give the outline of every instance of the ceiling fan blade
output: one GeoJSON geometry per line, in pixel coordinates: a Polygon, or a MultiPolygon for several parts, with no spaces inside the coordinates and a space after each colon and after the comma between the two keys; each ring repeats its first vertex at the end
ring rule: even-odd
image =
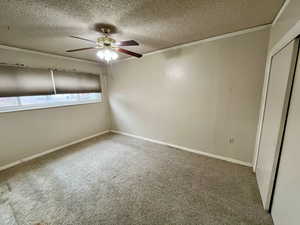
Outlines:
{"type": "Polygon", "coordinates": [[[92,49],[96,49],[96,47],[89,47],[85,48],[81,48],[77,49],[68,50],[65,52],[73,52],[87,50],[92,49]]]}
{"type": "Polygon", "coordinates": [[[115,50],[119,52],[127,54],[138,58],[142,57],[142,54],[137,53],[130,51],[127,50],[122,48],[116,48],[115,50]]]}
{"type": "Polygon", "coordinates": [[[84,38],[75,36],[71,36],[69,37],[74,38],[86,41],[93,43],[96,43],[96,41],[91,40],[84,38]]]}
{"type": "Polygon", "coordinates": [[[121,41],[116,43],[117,46],[137,46],[140,44],[134,40],[129,40],[127,41],[121,41]]]}

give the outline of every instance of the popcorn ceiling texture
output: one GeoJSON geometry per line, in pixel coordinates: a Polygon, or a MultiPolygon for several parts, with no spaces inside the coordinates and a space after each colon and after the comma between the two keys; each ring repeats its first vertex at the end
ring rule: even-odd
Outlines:
{"type": "Polygon", "coordinates": [[[250,168],[156,144],[124,136],[108,134],[67,148],[7,170],[0,172],[0,225],[7,225],[150,225],[273,225],[271,216],[263,210],[254,174],[250,168]]]}
{"type": "Polygon", "coordinates": [[[116,25],[120,32],[113,36],[118,40],[135,39],[142,44],[138,47],[128,47],[128,49],[144,53],[214,36],[236,31],[260,25],[271,23],[285,0],[125,0],[28,0],[0,0],[0,44],[3,44],[80,58],[96,60],[95,50],[67,54],[64,50],[89,46],[89,43],[69,38],[68,35],[78,35],[95,40],[100,35],[90,29],[95,23],[105,22],[116,25]]]}

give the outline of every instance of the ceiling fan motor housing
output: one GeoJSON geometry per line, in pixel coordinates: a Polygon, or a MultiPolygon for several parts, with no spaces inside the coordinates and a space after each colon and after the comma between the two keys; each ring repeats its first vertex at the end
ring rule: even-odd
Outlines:
{"type": "Polygon", "coordinates": [[[99,43],[101,45],[108,46],[112,46],[110,45],[115,43],[117,42],[113,39],[107,36],[103,36],[105,37],[100,37],[97,39],[97,43],[99,43]]]}
{"type": "MultiPolygon", "coordinates": [[[[74,52],[93,49],[100,49],[105,48],[106,50],[109,49],[125,54],[139,58],[142,57],[142,54],[136,53],[120,47],[125,46],[137,46],[140,44],[134,40],[131,40],[116,42],[116,40],[110,37],[110,35],[116,33],[117,29],[114,25],[101,23],[98,23],[94,25],[94,30],[103,34],[103,36],[98,38],[97,39],[96,41],[87,39],[85,38],[74,36],[70,36],[70,37],[78,39],[89,42],[94,44],[94,46],[92,47],[81,48],[77,49],[67,50],[67,52],[74,52]]],[[[97,52],[100,54],[101,50],[97,52]]]]}

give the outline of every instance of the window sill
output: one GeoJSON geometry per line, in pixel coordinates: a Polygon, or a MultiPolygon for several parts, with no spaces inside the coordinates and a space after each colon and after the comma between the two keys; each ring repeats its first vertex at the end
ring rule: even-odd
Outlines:
{"type": "Polygon", "coordinates": [[[68,102],[63,102],[50,104],[44,105],[30,105],[26,106],[8,107],[4,107],[0,108],[0,113],[5,113],[23,111],[28,111],[35,110],[48,109],[62,107],[75,106],[79,105],[92,104],[103,103],[103,101],[101,100],[88,100],[86,101],[68,102]]]}

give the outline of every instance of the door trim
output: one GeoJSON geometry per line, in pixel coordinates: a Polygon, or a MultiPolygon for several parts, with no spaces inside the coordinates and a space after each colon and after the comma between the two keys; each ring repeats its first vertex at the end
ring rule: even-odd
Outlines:
{"type": "Polygon", "coordinates": [[[260,118],[257,136],[257,140],[256,144],[257,152],[255,156],[255,160],[254,165],[255,166],[254,171],[255,172],[257,165],[257,160],[259,156],[259,152],[261,141],[261,137],[264,124],[266,104],[268,99],[269,84],[270,80],[272,63],[273,57],[275,57],[278,53],[292,42],[294,41],[294,48],[291,65],[292,65],[289,72],[286,90],[283,105],[281,117],[279,132],[277,137],[277,141],[275,149],[275,153],[274,158],[272,163],[272,167],[269,185],[266,199],[263,199],[264,210],[270,211],[273,194],[273,190],[275,185],[275,181],[276,173],[278,166],[278,162],[281,145],[284,132],[286,117],[290,99],[291,89],[295,73],[297,60],[298,60],[299,42],[299,36],[291,40],[280,48],[275,50],[268,62],[269,67],[267,69],[268,73],[266,74],[264,86],[263,96],[261,110],[260,118]]]}
{"type": "Polygon", "coordinates": [[[283,120],[281,124],[280,133],[281,139],[279,136],[277,146],[278,146],[277,155],[274,162],[272,171],[273,175],[272,180],[272,189],[270,195],[270,201],[269,212],[271,213],[272,209],[275,192],[278,174],[279,169],[280,165],[282,150],[284,142],[287,123],[290,109],[290,105],[293,92],[294,83],[299,57],[300,46],[299,41],[299,37],[295,38],[297,39],[298,45],[293,57],[295,58],[294,68],[291,68],[291,73],[289,77],[288,86],[288,88],[285,99],[286,99],[284,104],[286,109],[285,116],[283,114],[282,120],[283,120]]]}
{"type": "Polygon", "coordinates": [[[266,64],[264,80],[263,89],[262,93],[260,110],[259,115],[259,119],[257,127],[256,143],[255,144],[253,159],[253,171],[255,174],[256,170],[257,163],[259,148],[260,140],[262,128],[263,119],[265,108],[266,97],[267,93],[267,89],[269,77],[271,62],[272,57],[285,46],[297,37],[300,33],[300,21],[298,21],[280,40],[276,43],[272,49],[270,49],[267,57],[266,64]]]}

